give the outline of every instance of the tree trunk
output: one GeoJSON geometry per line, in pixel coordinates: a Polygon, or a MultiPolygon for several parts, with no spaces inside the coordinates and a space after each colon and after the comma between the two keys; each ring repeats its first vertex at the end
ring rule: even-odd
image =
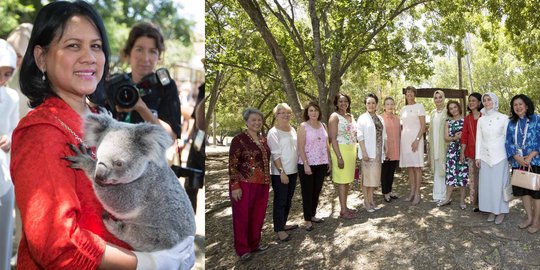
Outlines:
{"type": "Polygon", "coordinates": [[[290,69],[286,61],[286,58],[281,48],[273,35],[269,29],[262,14],[262,12],[259,6],[255,0],[237,0],[249,16],[268,47],[273,58],[283,83],[283,88],[287,96],[288,102],[298,119],[302,119],[302,110],[290,69]]]}
{"type": "Polygon", "coordinates": [[[458,52],[457,55],[458,74],[458,89],[462,89],[463,88],[462,81],[462,56],[460,52],[458,52]]]}
{"type": "MultiPolygon", "coordinates": [[[[226,83],[225,81],[224,83],[225,72],[223,71],[217,71],[215,81],[214,79],[214,84],[210,92],[210,97],[208,103],[207,111],[206,112],[205,119],[212,119],[217,102],[220,94],[226,83]]],[[[213,119],[214,124],[213,127],[213,138],[214,146],[216,143],[216,133],[215,116],[213,119]]],[[[205,130],[209,130],[208,129],[210,122],[211,121],[206,121],[205,125],[205,130]]]]}

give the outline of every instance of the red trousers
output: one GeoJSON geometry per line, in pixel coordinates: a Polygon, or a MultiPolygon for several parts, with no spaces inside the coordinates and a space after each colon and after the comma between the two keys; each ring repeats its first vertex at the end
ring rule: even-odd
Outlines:
{"type": "Polygon", "coordinates": [[[240,256],[246,253],[255,251],[259,246],[261,239],[261,234],[267,207],[269,192],[269,184],[256,184],[244,182],[239,182],[242,190],[242,195],[240,200],[236,201],[231,198],[232,204],[234,239],[234,244],[237,255],[240,256]]]}

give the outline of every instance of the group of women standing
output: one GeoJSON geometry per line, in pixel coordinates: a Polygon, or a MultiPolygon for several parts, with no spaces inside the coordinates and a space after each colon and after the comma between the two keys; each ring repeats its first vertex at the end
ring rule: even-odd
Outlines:
{"type": "MultiPolygon", "coordinates": [[[[274,230],[279,241],[289,241],[291,230],[298,229],[299,225],[286,225],[298,177],[301,184],[305,230],[312,231],[314,227],[313,223],[321,223],[325,220],[315,216],[325,176],[330,173],[337,187],[340,206],[340,218],[351,219],[356,217],[358,211],[347,206],[349,184],[354,180],[357,156],[361,163],[364,199],[364,207],[368,213],[378,210],[373,198],[374,189],[380,185],[386,203],[398,197],[391,191],[396,167],[406,168],[410,185],[410,194],[405,200],[415,205],[421,201],[420,189],[424,162],[424,135],[426,128],[426,113],[422,104],[416,102],[416,89],[408,86],[405,90],[406,105],[401,109],[399,116],[395,114],[395,103],[392,97],[384,99],[384,111],[382,115],[377,114],[378,96],[369,93],[364,100],[366,111],[355,121],[350,110],[351,100],[348,95],[340,93],[334,99],[335,112],[330,115],[327,128],[321,121],[321,110],[316,102],[310,102],[303,111],[303,122],[299,125],[297,133],[290,123],[292,110],[286,103],[280,103],[274,108],[275,124],[269,131],[266,138],[260,134],[263,124],[263,113],[250,107],[243,114],[247,129],[232,140],[229,154],[230,194],[232,200],[235,249],[241,260],[249,259],[252,253],[267,249],[267,245],[261,245],[261,232],[266,211],[270,184],[274,190],[273,215],[274,230]]],[[[464,117],[460,104],[456,101],[445,102],[444,91],[435,91],[434,96],[435,109],[431,114],[431,126],[429,130],[430,160],[434,175],[433,200],[440,207],[450,204],[453,187],[460,187],[460,208],[466,210],[465,187],[470,186],[470,201],[474,212],[482,211],[489,213],[488,221],[501,224],[508,210],[508,202],[503,199],[503,190],[509,183],[509,161],[514,170],[530,166],[533,172],[540,172],[539,141],[540,125],[531,100],[526,95],[517,95],[511,101],[511,118],[499,112],[498,98],[492,93],[483,94],[473,93],[468,98],[468,115],[464,117]]],[[[518,226],[534,234],[540,229],[540,192],[513,187],[514,196],[523,196],[523,203],[528,217],[518,226]]]]}
{"type": "Polygon", "coordinates": [[[274,126],[269,131],[266,138],[260,134],[263,124],[263,115],[259,110],[251,108],[244,111],[243,116],[246,123],[247,130],[234,138],[231,143],[229,157],[230,193],[232,200],[234,236],[234,244],[236,252],[242,261],[250,259],[252,253],[267,249],[268,245],[261,245],[261,233],[267,206],[270,183],[274,191],[273,212],[274,230],[279,240],[285,242],[290,240],[289,231],[299,228],[299,225],[286,225],[289,214],[298,176],[302,187],[303,209],[306,230],[311,232],[314,228],[313,223],[321,223],[325,220],[315,216],[324,179],[330,169],[330,156],[327,127],[321,122],[321,110],[317,103],[311,102],[303,111],[303,121],[298,129],[298,135],[290,123],[292,112],[291,108],[285,103],[278,104],[273,110],[276,121],[274,126]]]}

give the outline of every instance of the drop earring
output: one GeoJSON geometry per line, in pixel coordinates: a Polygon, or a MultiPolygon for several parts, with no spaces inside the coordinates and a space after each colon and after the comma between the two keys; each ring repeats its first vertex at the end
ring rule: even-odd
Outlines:
{"type": "Polygon", "coordinates": [[[42,78],[41,76],[42,81],[46,81],[46,78],[45,71],[42,71],[42,78]]]}

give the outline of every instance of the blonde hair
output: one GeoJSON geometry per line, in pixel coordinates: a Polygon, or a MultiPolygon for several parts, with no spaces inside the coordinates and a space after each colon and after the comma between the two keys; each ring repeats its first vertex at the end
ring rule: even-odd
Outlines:
{"type": "Polygon", "coordinates": [[[286,103],[278,103],[273,110],[274,115],[276,115],[277,117],[278,112],[283,109],[287,110],[287,111],[292,113],[292,110],[290,106],[286,103]]]}
{"type": "Polygon", "coordinates": [[[33,27],[33,25],[29,23],[22,23],[13,30],[9,35],[7,39],[7,42],[11,44],[19,56],[24,56],[25,53],[27,49],[30,37],[33,27]]]}

